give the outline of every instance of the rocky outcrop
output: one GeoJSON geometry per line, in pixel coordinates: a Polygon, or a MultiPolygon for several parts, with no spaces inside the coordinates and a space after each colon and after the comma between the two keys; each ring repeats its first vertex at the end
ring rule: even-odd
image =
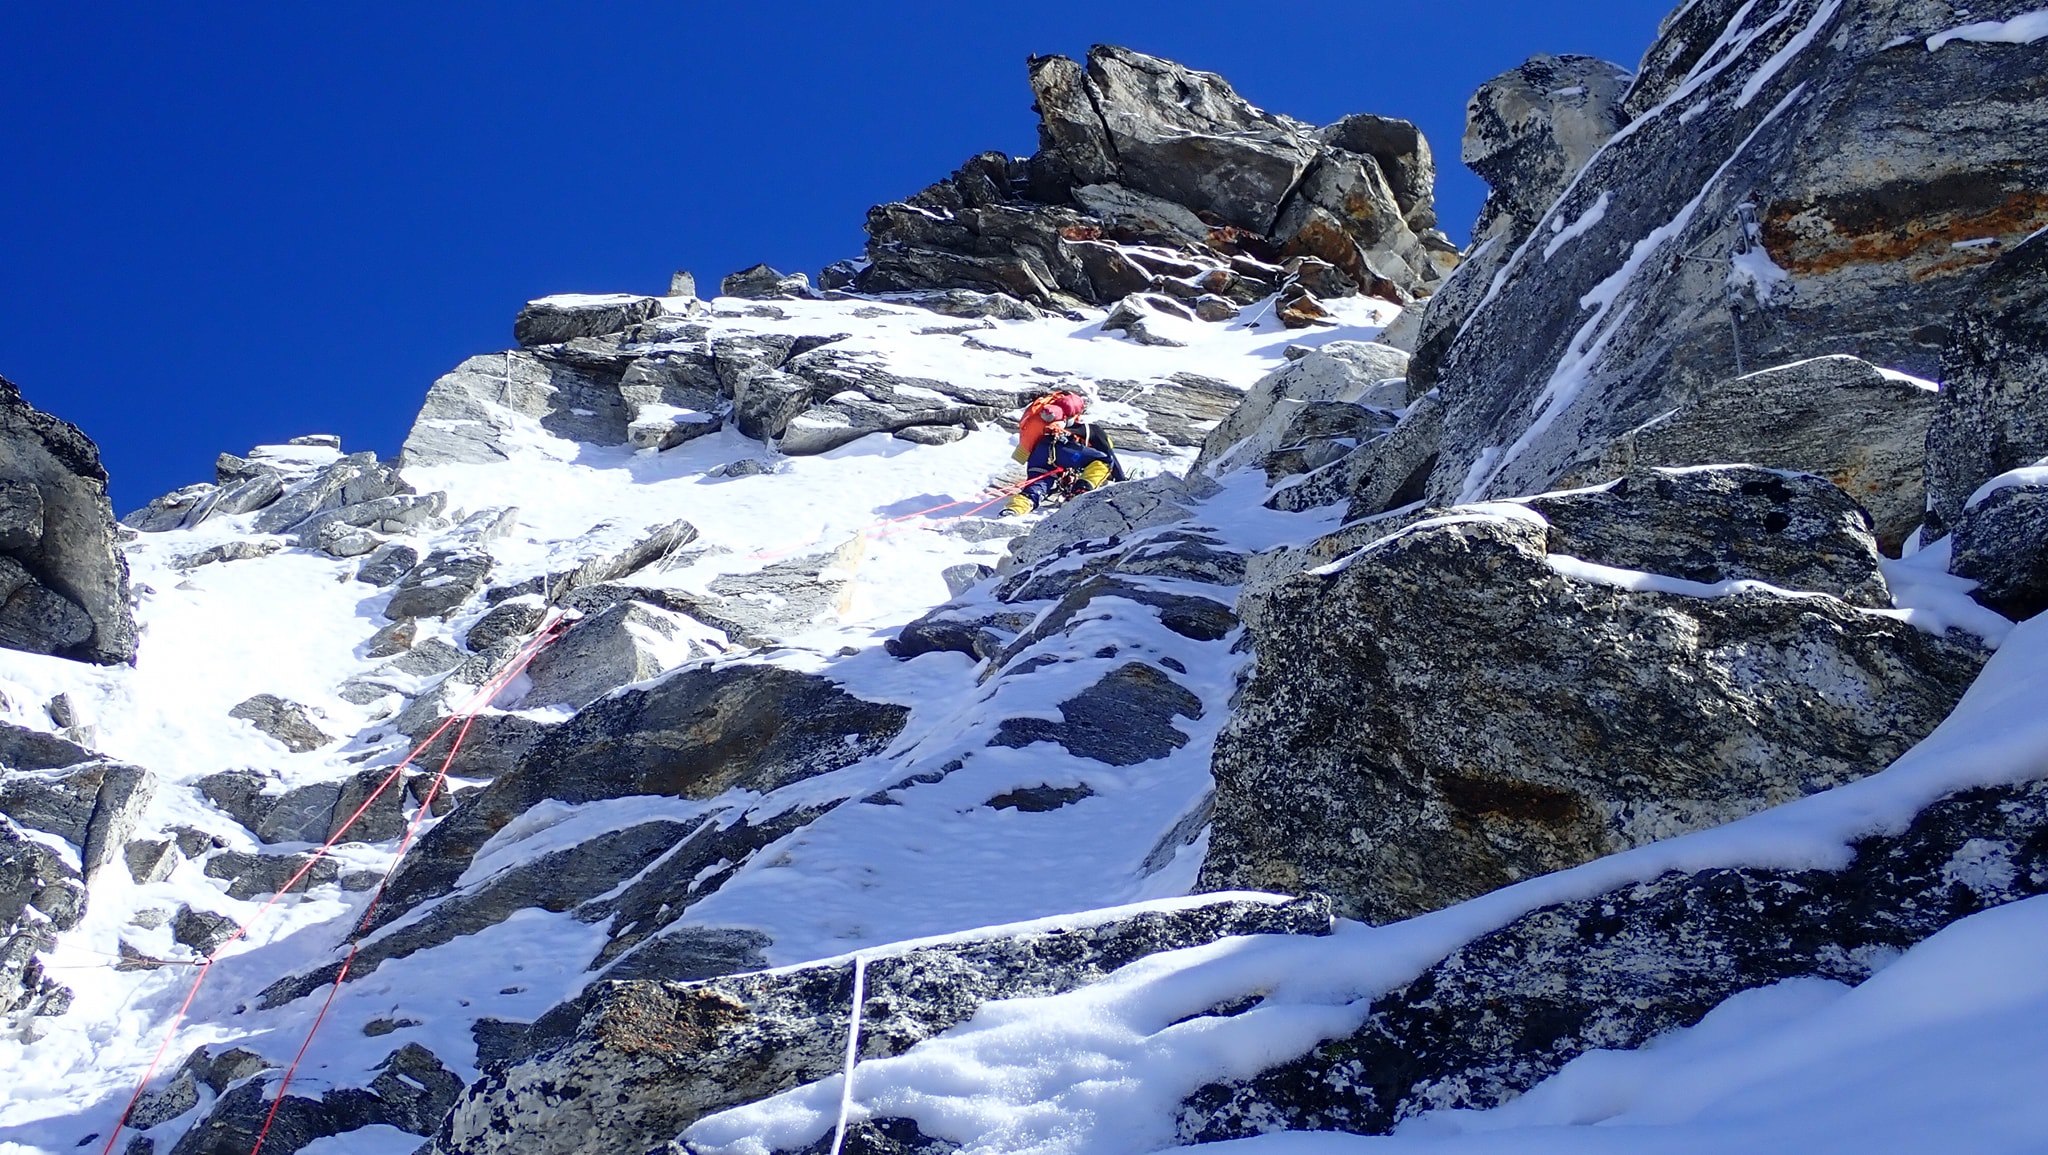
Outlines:
{"type": "Polygon", "coordinates": [[[529,302],[521,309],[514,322],[514,339],[520,347],[527,347],[563,343],[579,337],[594,337],[615,333],[662,315],[668,303],[657,297],[615,294],[611,295],[571,295],[548,297],[529,302]]]}
{"type": "MultiPolygon", "coordinates": [[[[1627,103],[1633,119],[1597,153],[1502,270],[1440,364],[1447,432],[1430,493],[1438,501],[1504,496],[1547,489],[1581,453],[1684,403],[1705,386],[1756,367],[1838,352],[1932,379],[1946,332],[1912,319],[1945,318],[1970,298],[1995,253],[2048,223],[2048,158],[2019,142],[2048,127],[2037,49],[2025,45],[1931,40],[1956,19],[1946,7],[1797,0],[1772,6],[1695,5],[1663,31],[1627,103]]],[[[2027,9],[2019,0],[1972,10],[1972,20],[2003,20],[2027,9]]]]}
{"type": "Polygon", "coordinates": [[[1379,923],[1433,910],[1529,876],[1741,816],[1881,769],[1944,717],[1985,658],[1973,644],[1932,637],[1892,618],[1865,613],[1834,596],[1703,584],[1746,578],[1793,590],[1833,590],[1863,602],[1883,600],[1873,545],[1854,506],[1807,483],[1750,471],[1696,486],[1683,474],[1632,480],[1623,492],[1534,499],[1517,513],[1457,513],[1417,524],[1336,564],[1271,583],[1244,614],[1260,659],[1215,750],[1218,795],[1202,886],[1330,893],[1342,913],[1379,923]]]}
{"type": "MultiPolygon", "coordinates": [[[[431,1150],[442,1155],[484,1155],[495,1152],[549,1155],[645,1148],[667,1142],[706,1115],[835,1074],[843,1065],[855,963],[842,959],[805,967],[686,983],[604,982],[535,1024],[537,1054],[487,1073],[458,1102],[431,1150]],[[577,1089],[605,1086],[603,1096],[577,1089]]],[[[863,961],[861,1059],[893,1056],[972,1017],[985,1001],[1056,994],[1080,986],[1147,955],[1245,934],[1324,934],[1331,925],[1327,906],[1315,901],[1226,900],[1080,920],[1070,927],[1035,928],[870,953],[863,961]]]]}
{"type": "Polygon", "coordinates": [[[542,429],[560,438],[599,444],[625,443],[631,418],[618,386],[627,365],[610,366],[574,360],[563,352],[570,346],[546,346],[472,357],[434,383],[402,449],[401,461],[409,466],[456,462],[485,463],[507,459],[502,444],[515,433],[520,417],[539,422],[542,429]]]}
{"type": "Polygon", "coordinates": [[[1433,158],[1414,125],[1384,117],[1354,116],[1322,130],[1252,107],[1221,78],[1126,49],[1097,45],[1082,63],[1058,56],[1033,58],[1028,69],[1040,116],[1039,153],[1022,161],[987,152],[908,201],[875,207],[869,214],[867,264],[851,282],[865,292],[895,292],[953,288],[1003,293],[1040,305],[1109,304],[1142,290],[1192,302],[1204,295],[1244,304],[1281,287],[1283,257],[1313,257],[1342,271],[1344,291],[1366,291],[1402,302],[1430,291],[1456,262],[1452,245],[1434,228],[1433,158]]]}
{"type": "Polygon", "coordinates": [[[1441,359],[1506,262],[1533,234],[1540,220],[1589,160],[1625,122],[1620,106],[1630,78],[1625,68],[1591,57],[1540,55],[1482,85],[1469,102],[1461,159],[1490,186],[1463,262],[1416,321],[1409,348],[1415,357],[1410,376],[1418,392],[1434,387],[1441,359]]]}
{"type": "Polygon", "coordinates": [[[1675,408],[1625,432],[1565,470],[1558,483],[1567,486],[1599,483],[1642,467],[1707,465],[1735,461],[1818,474],[1835,484],[1867,509],[1885,553],[1896,557],[1925,514],[1922,459],[1929,426],[1936,410],[1936,393],[1923,381],[1878,369],[1854,357],[1828,355],[1710,384],[1675,408]]]}
{"type": "Polygon", "coordinates": [[[1943,383],[1939,406],[1926,442],[1928,540],[1956,526],[1969,497],[1990,478],[2048,456],[2048,232],[2042,232],[2007,251],[1986,271],[1973,296],[1957,314],[1943,362],[1943,383]]]}
{"type": "Polygon", "coordinates": [[[720,289],[722,295],[741,299],[800,299],[814,296],[807,276],[801,273],[785,274],[765,264],[757,264],[722,278],[720,289]]]}
{"type": "Polygon", "coordinates": [[[115,524],[97,446],[74,426],[29,405],[13,383],[0,376],[0,646],[102,664],[132,662],[137,642],[126,563],[115,546],[115,524]]]}
{"type": "Polygon", "coordinates": [[[1180,1139],[1191,1144],[1281,1130],[1330,1130],[1377,1135],[1428,1109],[1489,1108],[1511,1099],[1587,1051],[1631,1049],[1697,1021],[1731,995],[1793,978],[1816,977],[1858,984],[1901,952],[1967,915],[2048,891],[2048,783],[2036,782],[1956,793],[1925,809],[1905,831],[1863,838],[1841,871],[1730,868],[1674,873],[1584,900],[1543,907],[1462,947],[1414,980],[1375,1000],[1361,1029],[1245,1081],[1213,1083],[1188,1098],[1180,1112],[1180,1139]]]}

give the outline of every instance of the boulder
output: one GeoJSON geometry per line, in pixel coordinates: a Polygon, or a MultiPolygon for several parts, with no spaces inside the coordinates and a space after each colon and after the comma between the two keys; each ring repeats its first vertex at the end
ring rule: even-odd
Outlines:
{"type": "Polygon", "coordinates": [[[1166,347],[1181,347],[1186,343],[1158,330],[1171,327],[1159,324],[1160,318],[1169,321],[1194,321],[1195,317],[1191,310],[1166,297],[1146,294],[1134,294],[1119,301],[1109,312],[1099,326],[1103,332],[1122,332],[1137,344],[1166,347]]]}
{"type": "Polygon", "coordinates": [[[531,685],[521,701],[530,706],[560,703],[579,708],[615,688],[654,677],[693,652],[680,617],[635,601],[624,601],[578,623],[561,638],[536,656],[526,673],[531,685]]]}
{"type": "Polygon", "coordinates": [[[66,767],[92,760],[93,752],[65,737],[0,721],[0,768],[15,770],[44,770],[66,767]]]}
{"type": "Polygon", "coordinates": [[[577,338],[613,334],[662,315],[666,305],[661,298],[626,294],[596,295],[569,294],[544,298],[526,303],[516,317],[513,330],[516,343],[522,347],[562,343],[577,338]]]}
{"type": "Polygon", "coordinates": [[[1044,315],[1041,311],[1028,303],[1003,293],[981,293],[963,289],[948,289],[925,293],[911,294],[900,302],[948,316],[971,319],[1035,320],[1044,315]]]}
{"type": "Polygon", "coordinates": [[[1315,254],[1346,273],[1345,294],[1363,288],[1403,300],[1437,282],[1457,258],[1449,241],[1435,232],[1429,149],[1410,123],[1355,116],[1320,133],[1309,125],[1251,107],[1219,77],[1126,49],[1097,45],[1082,63],[1058,56],[1032,57],[1027,68],[1040,117],[1038,153],[1023,160],[986,152],[905,202],[878,206],[869,212],[867,260],[849,282],[864,293],[910,293],[946,289],[1002,294],[1061,311],[1083,303],[1110,305],[1132,293],[1156,291],[1191,301],[1210,295],[1204,317],[1219,318],[1276,290],[1279,278],[1273,262],[1285,254],[1315,254]]]}
{"type": "Polygon", "coordinates": [[[366,555],[354,573],[355,580],[374,586],[384,587],[396,584],[418,564],[419,552],[409,545],[397,542],[387,542],[366,555]]]}
{"type": "Polygon", "coordinates": [[[18,833],[13,827],[0,823],[0,1009],[25,1035],[30,1033],[25,1021],[34,1016],[62,1014],[70,1005],[71,991],[45,972],[39,953],[55,945],[55,933],[75,927],[85,912],[87,892],[83,881],[54,849],[18,833]]]}
{"type": "Polygon", "coordinates": [[[304,479],[291,483],[280,497],[263,508],[249,524],[255,532],[267,534],[314,533],[325,520],[368,526],[385,516],[399,516],[406,503],[377,504],[380,500],[414,493],[394,464],[377,461],[375,454],[366,452],[342,458],[304,479]],[[336,517],[336,511],[361,506],[358,512],[336,517]]]}
{"type": "MultiPolygon", "coordinates": [[[[207,1113],[169,1150],[169,1155],[225,1155],[254,1148],[261,1133],[263,1149],[281,1153],[297,1152],[314,1144],[347,1147],[350,1135],[367,1127],[387,1127],[423,1136],[442,1120],[462,1086],[462,1080],[429,1051],[416,1043],[407,1043],[371,1068],[376,1072],[366,1087],[334,1087],[313,1098],[302,1091],[278,1097],[279,1072],[267,1070],[250,1052],[231,1052],[224,1057],[249,1054],[249,1059],[224,1072],[216,1062],[209,1084],[217,1095],[207,1113]]],[[[364,1143],[382,1145],[389,1140],[365,1136],[364,1143]]]]}
{"type": "Polygon", "coordinates": [[[106,665],[131,662],[136,645],[126,562],[115,544],[115,523],[97,446],[74,426],[29,405],[12,382],[0,376],[0,478],[7,498],[0,516],[9,545],[0,548],[0,646],[106,665]]]}
{"type": "Polygon", "coordinates": [[[1420,501],[1434,465],[1442,433],[1443,408],[1436,394],[1430,392],[1407,407],[1384,435],[1367,441],[1334,462],[1314,470],[1277,488],[1264,503],[1270,508],[1297,512],[1347,502],[1346,520],[1350,521],[1371,517],[1420,501]]]}
{"type": "Polygon", "coordinates": [[[1928,541],[1955,526],[1975,491],[1994,477],[2048,455],[2048,233],[2038,233],[2004,253],[1987,271],[1957,316],[1942,358],[1943,387],[1926,443],[1928,541]]]}
{"type": "MultiPolygon", "coordinates": [[[[1928,42],[1955,22],[1942,6],[1859,6],[1800,0],[1786,8],[1698,6],[1664,28],[1636,92],[1668,91],[1600,148],[1493,278],[1439,367],[1447,430],[1430,497],[1447,504],[1549,489],[1582,453],[1685,403],[1714,383],[1763,367],[1839,352],[1923,378],[1935,378],[1946,331],[1900,318],[1944,318],[1975,297],[1986,264],[2048,222],[2048,156],[2020,143],[2048,129],[2035,51],[2008,43],[1928,42]],[[1693,58],[1668,76],[1656,61],[1693,58]],[[1714,43],[1729,49],[1709,61],[1696,55],[1714,43]]],[[[1971,11],[1973,20],[1996,20],[2025,11],[2019,2],[1971,11]]]]}
{"type": "Polygon", "coordinates": [[[493,560],[488,553],[467,545],[435,550],[409,570],[399,582],[383,611],[386,618],[395,621],[410,618],[441,617],[460,607],[483,588],[493,566],[493,560]]]}
{"type": "Polygon", "coordinates": [[[1886,553],[1895,557],[1921,520],[1925,506],[1921,464],[1930,421],[1937,410],[1937,395],[1924,383],[1847,356],[1825,356],[1713,383],[1675,408],[1625,432],[1565,470],[1558,483],[1567,486],[1592,484],[1647,466],[1688,466],[1738,462],[1821,475],[1865,506],[1886,553]]]}
{"type": "Polygon", "coordinates": [[[233,561],[253,560],[271,555],[284,548],[283,543],[272,539],[245,539],[237,538],[179,558],[175,565],[182,569],[193,569],[212,564],[233,561]]]}
{"type": "Polygon", "coordinates": [[[121,856],[126,840],[133,834],[156,786],[154,776],[142,768],[98,758],[59,769],[9,772],[0,781],[0,812],[18,826],[58,836],[78,848],[83,877],[89,881],[103,867],[121,856]]]}
{"type": "Polygon", "coordinates": [[[1950,572],[1980,583],[1971,595],[1988,607],[2014,620],[2026,619],[2048,608],[2048,475],[2048,470],[2036,469],[2021,474],[2014,484],[2001,484],[1974,504],[1966,506],[1954,521],[1950,572]]]}
{"type": "Polygon", "coordinates": [[[1284,288],[1275,301],[1275,314],[1287,329],[1300,329],[1336,324],[1336,318],[1312,292],[1297,283],[1284,288]]]}
{"type": "Polygon", "coordinates": [[[240,703],[229,711],[229,716],[247,721],[294,752],[302,753],[316,749],[335,740],[316,726],[307,707],[271,694],[259,694],[240,703]]]}
{"type": "Polygon", "coordinates": [[[1215,427],[1243,402],[1244,390],[1225,381],[1189,372],[1179,372],[1148,381],[1105,380],[1098,383],[1098,391],[1118,398],[1142,414],[1142,424],[1125,422],[1113,410],[1102,415],[1099,422],[1120,450],[1161,453],[1198,447],[1215,427]]]}
{"type": "MultiPolygon", "coordinates": [[[[1437,909],[1536,874],[1732,819],[1880,770],[1944,718],[1986,657],[1974,644],[1931,636],[1892,618],[1864,613],[1833,597],[1721,590],[1599,567],[1666,560],[1635,554],[1612,506],[1597,531],[1560,530],[1586,557],[1550,554],[1550,527],[1535,513],[1455,513],[1423,522],[1336,563],[1273,582],[1243,614],[1259,661],[1214,752],[1217,803],[1201,886],[1328,892],[1345,915],[1382,923],[1437,909]]],[[[1802,566],[1797,550],[1772,552],[1773,517],[1751,521],[1756,505],[1722,496],[1694,505],[1694,517],[1723,519],[1702,536],[1742,538],[1751,559],[1802,566]]],[[[1838,541],[1846,526],[1818,510],[1790,517],[1785,529],[1838,541]]],[[[1690,561],[1688,550],[1662,541],[1648,547],[1690,561]]]]}
{"type": "Polygon", "coordinates": [[[1436,169],[1432,148],[1415,123],[1404,120],[1370,114],[1353,114],[1321,130],[1318,135],[1325,145],[1374,160],[1408,225],[1417,230],[1435,227],[1434,192],[1436,169]]]}
{"type": "Polygon", "coordinates": [[[792,420],[809,408],[813,400],[812,385],[802,378],[775,370],[761,370],[748,375],[734,388],[733,425],[742,435],[771,443],[782,436],[792,420]]]}
{"type": "Polygon", "coordinates": [[[628,441],[638,448],[664,450],[716,431],[729,409],[730,392],[723,389],[719,367],[712,356],[699,349],[666,349],[636,358],[626,369],[620,381],[620,394],[629,407],[628,441]]]}
{"type": "MultiPolygon", "coordinates": [[[[535,1024],[543,1045],[530,1058],[490,1071],[464,1094],[431,1149],[439,1155],[485,1155],[500,1152],[549,1155],[645,1148],[664,1142],[720,1110],[834,1075],[843,1067],[854,963],[838,960],[809,966],[688,983],[640,981],[600,983],[535,1024]],[[610,1093],[590,1096],[571,1089],[603,1085],[610,1093]]],[[[860,1054],[865,1059],[889,1057],[967,1020],[989,1000],[1049,995],[1076,988],[1148,955],[1243,934],[1325,934],[1331,925],[1327,907],[1319,903],[1233,897],[1166,910],[1107,913],[1056,929],[1021,929],[870,952],[862,965],[866,999],[860,1054]]]]}
{"type": "MultiPolygon", "coordinates": [[[[679,520],[657,525],[646,525],[630,520],[607,520],[591,527],[577,538],[575,559],[565,566],[551,561],[549,571],[524,580],[493,586],[486,594],[486,600],[495,605],[516,597],[537,597],[548,603],[557,602],[575,590],[627,577],[647,567],[669,561],[697,541],[700,533],[689,521],[679,520]]],[[[480,650],[493,643],[470,640],[471,649],[480,650]]],[[[529,632],[539,622],[537,617],[515,633],[529,632]]]]}
{"type": "Polygon", "coordinates": [[[1012,540],[1009,552],[997,569],[1000,574],[1030,568],[1052,557],[1079,549],[1112,548],[1124,534],[1191,518],[1190,506],[1195,499],[1180,478],[1162,474],[1085,493],[1065,503],[1053,514],[1037,523],[1028,533],[1012,540]]]}
{"type": "Polygon", "coordinates": [[[1803,977],[1860,984],[1907,949],[1961,918],[2041,893],[2048,878],[2048,784],[2036,781],[1955,793],[1924,809],[1906,829],[1873,834],[1856,842],[1853,857],[1842,869],[1723,868],[1671,873],[1586,899],[1545,906],[1464,945],[1407,983],[1372,1000],[1360,1027],[1250,1078],[1216,1081],[1187,1097],[1180,1112],[1178,1140],[1189,1145],[1287,1130],[1381,1134],[1426,1111],[1499,1107],[1587,1052],[1632,1050],[1699,1020],[1733,994],[1803,977]]]}

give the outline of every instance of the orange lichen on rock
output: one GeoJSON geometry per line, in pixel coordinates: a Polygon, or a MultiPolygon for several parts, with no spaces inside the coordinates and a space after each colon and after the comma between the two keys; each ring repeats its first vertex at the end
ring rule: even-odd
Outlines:
{"type": "Polygon", "coordinates": [[[1884,264],[1903,266],[1904,275],[1916,281],[1992,261],[2004,246],[2048,225],[2048,193],[2030,189],[2007,189],[1991,178],[1953,178],[1912,186],[1896,184],[1843,197],[1776,203],[1764,213],[1763,244],[1774,262],[1797,276],[1825,276],[1850,267],[1884,264]]]}

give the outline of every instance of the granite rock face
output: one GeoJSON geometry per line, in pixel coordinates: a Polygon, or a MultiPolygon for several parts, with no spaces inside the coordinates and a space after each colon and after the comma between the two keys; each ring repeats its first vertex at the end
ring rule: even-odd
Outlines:
{"type": "Polygon", "coordinates": [[[115,523],[97,446],[74,426],[29,405],[13,383],[0,376],[0,646],[100,664],[132,662],[137,642],[125,560],[115,546],[115,523]]]}
{"type": "MultiPolygon", "coordinates": [[[[2021,142],[2048,130],[2048,100],[2036,46],[1932,40],[1958,19],[1948,6],[1917,3],[1855,5],[1799,0],[1772,5],[1695,4],[1666,26],[1624,105],[1629,123],[1598,151],[1506,264],[1440,363],[1438,381],[1447,406],[1446,437],[1430,494],[1443,503],[1542,491],[1593,448],[1684,403],[1705,386],[1758,367],[1839,352],[1928,379],[1936,377],[1949,314],[1977,296],[1984,265],[2048,222],[2048,157],[2021,142]],[[1717,42],[1729,48],[1707,60],[1698,55],[1717,42]]],[[[1971,10],[1972,21],[2006,20],[2028,10],[2019,0],[1971,10]]]]}
{"type": "MultiPolygon", "coordinates": [[[[488,1071],[458,1102],[431,1150],[442,1155],[482,1155],[493,1152],[551,1155],[647,1148],[665,1143],[708,1114],[835,1074],[842,1068],[854,975],[852,962],[839,961],[774,972],[737,975],[696,982],[602,982],[535,1025],[540,1044],[530,1058],[488,1071]],[[583,1094],[575,1088],[605,1086],[604,1095],[583,1094]]],[[[879,951],[865,965],[861,1058],[891,1057],[969,1018],[986,1001],[1053,994],[1073,989],[1145,956],[1244,934],[1324,934],[1331,924],[1327,905],[1313,901],[1285,903],[1228,898],[1178,909],[1086,920],[1070,928],[932,943],[897,952],[879,951]]]]}
{"type": "Polygon", "coordinates": [[[2048,234],[2037,234],[1999,257],[1977,285],[1975,295],[1958,312],[1943,360],[1943,391],[1927,438],[1928,540],[1957,525],[1966,502],[1978,488],[1993,477],[2048,456],[2048,234]]]}
{"type": "Polygon", "coordinates": [[[1482,85],[1469,102],[1461,159],[1489,185],[1489,195],[1471,232],[1472,243],[1457,271],[1429,301],[1409,340],[1415,359],[1410,376],[1418,392],[1434,387],[1441,359],[1498,273],[1588,161],[1624,123],[1621,105],[1630,77],[1624,68],[1592,57],[1540,55],[1482,85]]]}
{"type": "Polygon", "coordinates": [[[1741,484],[1693,495],[1686,516],[1644,510],[1674,497],[1633,481],[1623,494],[1545,500],[1560,514],[1555,529],[1538,516],[1454,515],[1416,525],[1337,564],[1272,583],[1245,617],[1260,660],[1213,755],[1218,794],[1201,886],[1330,893],[1340,913],[1380,923],[1434,910],[1529,876],[1739,817],[1880,770],[1943,719],[1986,657],[1975,645],[1934,638],[1898,620],[1866,614],[1832,596],[1742,592],[1713,597],[1622,588],[1581,564],[1691,569],[1714,557],[1717,572],[1791,570],[1771,577],[1876,598],[1869,542],[1849,505],[1743,493],[1741,484]],[[1643,542],[1617,518],[1713,525],[1693,541],[1643,542]],[[1791,532],[1828,544],[1841,569],[1806,562],[1800,549],[1770,540],[1791,532]],[[1552,555],[1552,533],[1581,556],[1552,555]]]}
{"type": "Polygon", "coordinates": [[[1723,466],[1684,470],[1644,469],[1598,489],[1540,495],[1521,501],[1548,521],[1547,551],[1592,560],[1614,567],[1658,574],[1710,586],[1733,581],[1759,581],[1787,590],[1823,593],[1863,609],[1890,609],[1892,601],[1867,515],[1844,491],[1820,477],[1746,466],[1723,466]]]}

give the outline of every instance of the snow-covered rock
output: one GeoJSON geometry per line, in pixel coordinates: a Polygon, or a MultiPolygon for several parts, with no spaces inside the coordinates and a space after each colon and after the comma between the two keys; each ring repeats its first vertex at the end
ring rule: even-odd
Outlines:
{"type": "Polygon", "coordinates": [[[1330,929],[1328,907],[1320,902],[1221,896],[1207,901],[1099,914],[1065,925],[1053,922],[930,941],[806,967],[690,983],[605,983],[536,1026],[536,1055],[495,1071],[470,1089],[431,1149],[439,1155],[581,1152],[600,1145],[656,1146],[715,1113],[839,1071],[844,1059],[850,1010],[864,1021],[857,1052],[864,1059],[887,1058],[970,1019],[985,1002],[1066,992],[1147,956],[1245,934],[1321,935],[1330,929]],[[564,1092],[583,1086],[604,1086],[603,1096],[564,1092]]]}

